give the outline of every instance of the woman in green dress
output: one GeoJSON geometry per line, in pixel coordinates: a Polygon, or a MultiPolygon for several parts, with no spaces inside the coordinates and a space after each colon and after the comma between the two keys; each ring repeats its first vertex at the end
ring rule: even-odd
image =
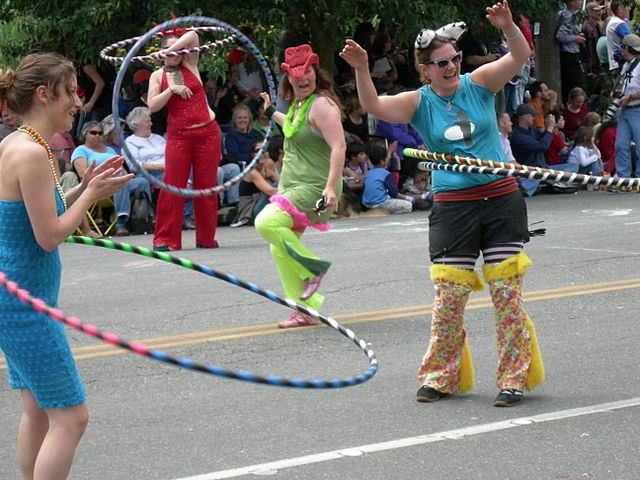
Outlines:
{"type": "MultiPolygon", "coordinates": [[[[285,136],[283,166],[277,194],[271,197],[270,204],[265,207],[255,220],[256,231],[271,244],[271,253],[277,268],[286,296],[293,299],[310,308],[318,310],[324,298],[317,291],[320,282],[330,266],[330,262],[318,259],[300,242],[300,237],[307,227],[325,230],[330,228],[327,221],[335,209],[342,190],[341,172],[344,164],[346,148],[344,132],[342,127],[340,106],[328,76],[319,67],[319,58],[307,44],[285,49],[285,60],[280,67],[284,74],[280,83],[279,96],[290,103],[287,115],[276,111],[267,94],[263,93],[266,115],[282,127],[285,136]]],[[[318,324],[316,320],[295,311],[284,321],[279,324],[280,328],[286,328],[318,324]]]]}

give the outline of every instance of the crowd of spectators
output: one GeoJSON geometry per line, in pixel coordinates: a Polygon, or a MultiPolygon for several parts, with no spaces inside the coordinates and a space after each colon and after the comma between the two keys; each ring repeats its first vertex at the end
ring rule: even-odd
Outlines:
{"type": "MultiPolygon", "coordinates": [[[[640,43],[629,7],[620,2],[591,1],[583,8],[582,0],[568,0],[557,16],[555,33],[560,59],[561,92],[552,91],[536,73],[534,55],[496,97],[496,119],[507,160],[521,164],[596,175],[635,176],[635,143],[640,140],[640,107],[640,43]]],[[[375,119],[360,106],[351,69],[336,55],[334,85],[343,107],[343,125],[348,145],[343,174],[344,192],[338,215],[348,215],[372,208],[386,208],[391,214],[430,208],[429,173],[417,170],[417,160],[402,157],[404,147],[425,149],[422,141],[410,124],[392,124],[375,119]]],[[[51,141],[53,153],[59,157],[61,172],[70,185],[80,180],[89,161],[99,162],[123,150],[114,134],[116,120],[125,130],[127,149],[136,162],[160,180],[163,174],[166,125],[166,115],[163,111],[151,113],[145,104],[151,72],[147,67],[130,67],[120,94],[120,119],[114,119],[109,104],[115,72],[85,64],[78,71],[78,81],[85,108],[70,132],[58,132],[51,141]]],[[[220,125],[223,148],[218,171],[219,185],[237,176],[254,156],[269,124],[259,93],[266,88],[259,69],[251,54],[238,46],[227,55],[224,79],[209,78],[202,72],[207,100],[220,125]]],[[[422,86],[413,66],[413,50],[396,44],[393,28],[375,28],[368,22],[357,26],[353,38],[368,50],[371,77],[378,93],[391,95],[422,86]]],[[[222,212],[227,208],[222,223],[236,227],[249,224],[276,189],[282,154],[282,134],[275,126],[272,146],[259,163],[254,173],[219,196],[222,212]]],[[[504,38],[485,44],[481,25],[470,25],[457,44],[463,55],[461,70],[463,74],[509,53],[504,38]]],[[[138,173],[115,199],[116,235],[126,235],[132,192],[155,190],[149,181],[138,173]]],[[[576,186],[520,181],[522,193],[527,196],[545,192],[575,192],[576,186]]],[[[303,28],[289,24],[278,41],[281,49],[309,42],[303,28]]],[[[20,120],[4,110],[0,127],[0,140],[15,130],[20,120]]],[[[527,18],[520,16],[519,25],[533,48],[534,38],[527,18]]],[[[191,201],[184,206],[184,228],[193,228],[191,201]]],[[[80,228],[88,235],[96,235],[84,221],[80,228]]],[[[251,38],[253,30],[243,27],[242,31],[251,38]]],[[[130,162],[127,167],[135,172],[135,165],[130,162]]]]}

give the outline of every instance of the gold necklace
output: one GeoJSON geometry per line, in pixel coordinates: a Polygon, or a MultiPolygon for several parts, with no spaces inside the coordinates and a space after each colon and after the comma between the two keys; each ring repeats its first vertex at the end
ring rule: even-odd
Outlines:
{"type": "Polygon", "coordinates": [[[54,165],[54,157],[52,153],[51,149],[48,144],[38,132],[34,128],[27,125],[22,125],[17,129],[29,135],[35,142],[44,147],[47,153],[49,164],[56,188],[60,196],[65,212],[67,209],[66,197],[57,177],[56,172],[54,165]]]}

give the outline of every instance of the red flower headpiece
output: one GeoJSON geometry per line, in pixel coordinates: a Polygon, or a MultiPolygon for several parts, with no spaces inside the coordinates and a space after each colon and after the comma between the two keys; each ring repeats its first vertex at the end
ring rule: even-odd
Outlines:
{"type": "Polygon", "coordinates": [[[312,47],[308,44],[304,44],[296,47],[290,47],[285,50],[285,61],[280,65],[281,70],[287,73],[294,78],[298,79],[303,77],[310,65],[319,64],[319,56],[313,52],[312,47]]]}
{"type": "MultiPolygon", "coordinates": [[[[179,37],[184,34],[190,31],[189,29],[178,29],[176,25],[171,29],[173,30],[166,31],[162,30],[159,32],[161,36],[165,37],[166,36],[174,36],[179,37]]],[[[171,13],[170,16],[173,21],[177,18],[175,14],[171,13]]],[[[154,22],[152,22],[153,26],[155,27],[161,24],[154,22]]]]}

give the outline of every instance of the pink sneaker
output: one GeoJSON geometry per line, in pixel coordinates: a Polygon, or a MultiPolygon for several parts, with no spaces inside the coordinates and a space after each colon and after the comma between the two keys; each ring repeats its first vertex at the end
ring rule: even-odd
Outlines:
{"type": "Polygon", "coordinates": [[[291,314],[288,319],[278,324],[278,328],[290,328],[306,326],[311,325],[316,325],[321,323],[315,319],[302,314],[296,311],[291,314]]]}
{"type": "Polygon", "coordinates": [[[308,279],[304,279],[303,284],[303,292],[298,299],[305,300],[311,297],[317,290],[325,274],[321,272],[318,276],[308,279]]]}

